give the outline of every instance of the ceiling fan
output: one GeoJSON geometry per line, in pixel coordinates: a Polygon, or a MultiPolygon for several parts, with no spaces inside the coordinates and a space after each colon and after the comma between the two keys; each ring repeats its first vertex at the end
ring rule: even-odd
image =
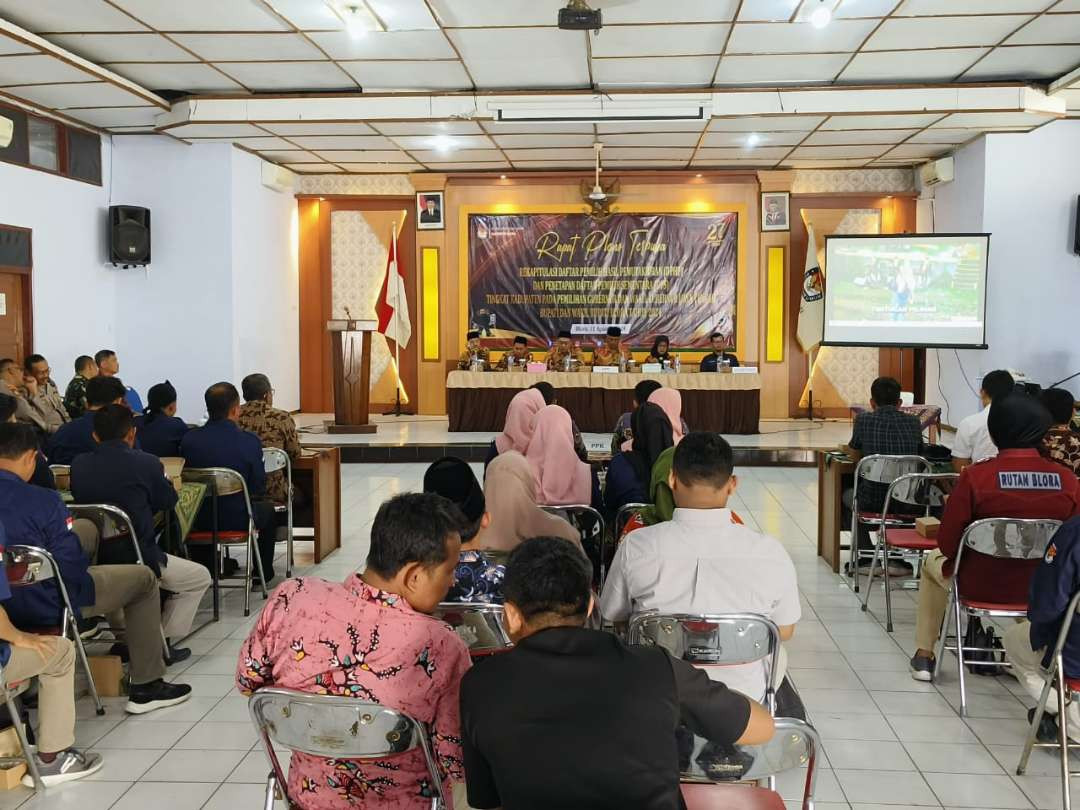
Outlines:
{"type": "Polygon", "coordinates": [[[595,162],[594,183],[590,189],[586,180],[581,180],[581,192],[584,202],[590,207],[589,216],[597,221],[604,221],[612,216],[611,206],[620,195],[620,187],[618,178],[607,184],[601,184],[600,175],[602,171],[601,162],[601,153],[604,145],[596,141],[593,145],[595,156],[595,162]]]}

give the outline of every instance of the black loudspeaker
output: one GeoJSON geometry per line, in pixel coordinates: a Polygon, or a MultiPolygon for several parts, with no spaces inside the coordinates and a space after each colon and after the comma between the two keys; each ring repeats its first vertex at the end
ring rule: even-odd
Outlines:
{"type": "Polygon", "coordinates": [[[134,265],[148,265],[151,260],[151,213],[149,209],[136,206],[113,205],[109,209],[109,259],[113,264],[134,265]]]}
{"type": "Polygon", "coordinates": [[[1080,255],[1080,197],[1078,197],[1077,206],[1075,210],[1075,224],[1074,247],[1074,252],[1080,255]]]}

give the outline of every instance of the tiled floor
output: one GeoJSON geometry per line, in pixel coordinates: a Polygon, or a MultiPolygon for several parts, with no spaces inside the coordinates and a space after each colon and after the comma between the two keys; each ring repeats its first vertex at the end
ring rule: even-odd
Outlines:
{"type": "MultiPolygon", "coordinates": [[[[913,641],[914,601],[908,592],[896,592],[896,632],[890,637],[873,616],[862,613],[852,592],[815,557],[816,497],[815,471],[807,468],[752,468],[739,470],[740,483],[734,507],[747,522],[784,540],[798,568],[804,613],[788,649],[792,676],[825,743],[818,783],[818,810],[896,810],[913,807],[978,808],[982,810],[1060,808],[1059,783],[1052,755],[1037,751],[1027,777],[1015,777],[1015,768],[1023,738],[1026,701],[1011,678],[969,678],[971,717],[963,721],[956,715],[957,691],[954,669],[939,686],[915,683],[906,672],[913,641]]],[[[124,717],[121,700],[110,700],[106,717],[97,719],[85,699],[79,706],[78,742],[102,752],[108,764],[93,780],[49,790],[47,797],[30,800],[26,789],[0,793],[0,810],[19,807],[36,810],[144,810],[232,810],[259,806],[267,767],[246,716],[245,702],[233,689],[232,674],[238,647],[252,620],[242,619],[238,592],[227,596],[224,620],[201,631],[191,643],[196,656],[169,674],[194,685],[196,696],[185,705],[142,717],[124,717]]],[[[423,465],[346,465],[343,469],[343,549],[308,573],[339,579],[359,566],[365,557],[369,524],[379,503],[393,493],[419,488],[423,465]]],[[[801,790],[801,774],[792,772],[780,778],[779,787],[793,809],[801,790]]],[[[872,604],[883,608],[879,591],[872,604]]]]}

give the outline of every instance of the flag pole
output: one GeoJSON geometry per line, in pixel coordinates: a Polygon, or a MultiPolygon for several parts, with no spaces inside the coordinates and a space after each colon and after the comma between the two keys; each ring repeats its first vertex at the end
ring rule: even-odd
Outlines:
{"type": "Polygon", "coordinates": [[[813,380],[814,358],[813,354],[814,350],[813,348],[807,352],[808,366],[808,417],[811,422],[814,422],[813,399],[813,380]]]}
{"type": "MultiPolygon", "coordinates": [[[[400,345],[399,340],[400,334],[396,332],[394,341],[395,345],[394,370],[395,374],[395,404],[393,410],[384,414],[396,417],[402,416],[400,365],[400,345]]],[[[397,275],[399,261],[396,238],[397,230],[397,222],[393,221],[391,228],[392,232],[391,236],[392,240],[391,246],[395,256],[394,271],[397,275]]],[[[393,307],[396,320],[399,312],[398,289],[397,279],[395,278],[392,285],[393,289],[393,307]]],[[[390,284],[389,278],[386,283],[390,284]]]]}

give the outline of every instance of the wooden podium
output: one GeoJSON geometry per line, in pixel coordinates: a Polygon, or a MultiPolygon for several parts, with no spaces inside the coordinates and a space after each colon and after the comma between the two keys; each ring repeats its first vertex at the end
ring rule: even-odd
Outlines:
{"type": "Polygon", "coordinates": [[[329,320],[326,326],[331,335],[333,376],[334,421],[326,424],[328,433],[342,434],[375,433],[378,426],[369,422],[371,346],[371,333],[377,329],[377,321],[329,320]]]}

